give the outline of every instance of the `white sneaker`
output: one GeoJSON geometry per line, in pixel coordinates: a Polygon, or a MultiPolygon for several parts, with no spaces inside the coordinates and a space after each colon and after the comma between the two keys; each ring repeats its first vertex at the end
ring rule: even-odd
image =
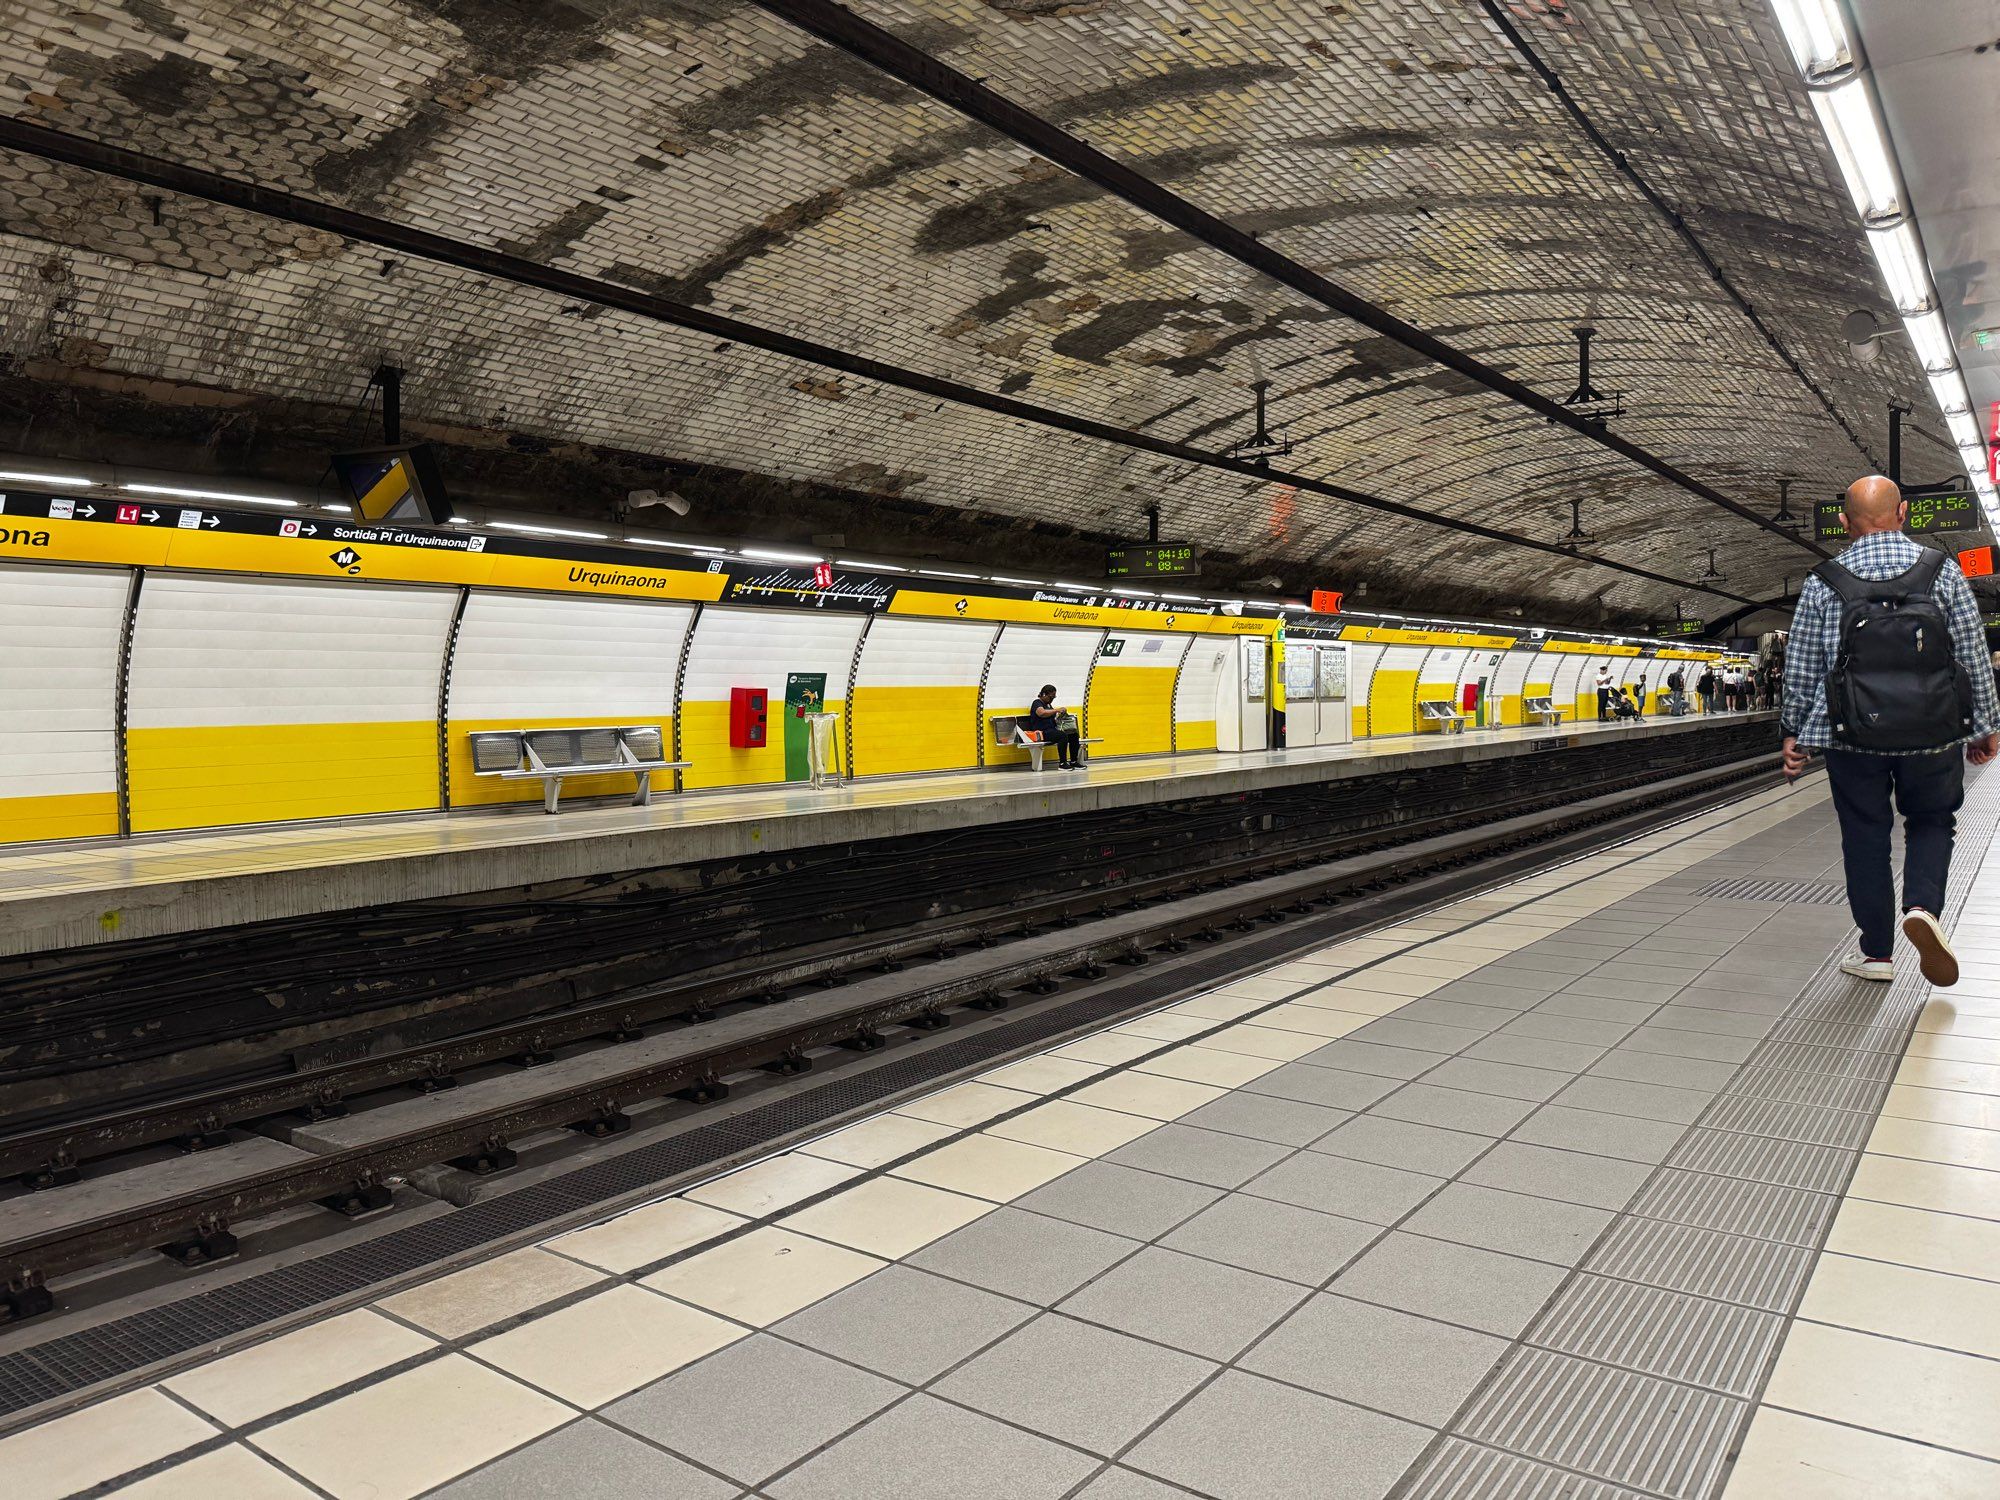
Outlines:
{"type": "Polygon", "coordinates": [[[1959,976],[1958,962],[1936,918],[1925,910],[1912,908],[1904,914],[1901,925],[1904,934],[1918,950],[1920,971],[1925,979],[1935,987],[1951,987],[1957,983],[1959,976]]]}
{"type": "Polygon", "coordinates": [[[1895,977],[1892,960],[1868,958],[1857,952],[1846,957],[1840,965],[1841,971],[1849,976],[1876,982],[1889,982],[1895,977]]]}

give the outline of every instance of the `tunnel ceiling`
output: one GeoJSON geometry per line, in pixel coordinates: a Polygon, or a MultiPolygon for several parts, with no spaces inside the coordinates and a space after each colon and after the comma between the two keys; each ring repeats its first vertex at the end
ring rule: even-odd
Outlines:
{"type": "MultiPolygon", "coordinates": [[[[513,254],[1136,433],[1219,450],[1250,436],[1250,381],[1265,375],[1292,470],[1443,515],[1554,541],[1577,495],[1599,551],[1683,579],[1704,572],[1713,546],[1733,591],[1767,598],[1812,556],[1314,302],[752,4],[500,0],[14,0],[0,42],[0,84],[16,117],[513,254]]],[[[1832,493],[1882,453],[1883,407],[1925,391],[1905,353],[1860,368],[1837,333],[1847,310],[1880,303],[1850,207],[1762,0],[1496,0],[1514,35],[1478,0],[983,0],[864,0],[857,13],[1324,276],[1559,400],[1576,386],[1574,326],[1595,326],[1595,384],[1624,393],[1614,430],[1767,515],[1787,474],[1801,500],[1832,493]]],[[[0,355],[15,378],[228,409],[227,394],[351,412],[378,362],[404,366],[409,422],[598,445],[1104,533],[1143,534],[1142,505],[1160,503],[1165,529],[1300,588],[1372,582],[1374,599],[1455,591],[1634,618],[1672,610],[1676,589],[944,401],[683,329],[27,155],[0,153],[0,355]]],[[[1952,450],[1921,432],[1910,439],[1912,468],[1945,470],[1952,450]]],[[[1691,614],[1731,607],[1684,593],[1691,614]]]]}

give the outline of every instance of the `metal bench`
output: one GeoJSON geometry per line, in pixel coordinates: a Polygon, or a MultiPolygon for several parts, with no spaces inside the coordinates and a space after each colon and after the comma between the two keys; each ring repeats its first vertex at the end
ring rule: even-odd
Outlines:
{"type": "Polygon", "coordinates": [[[1538,720],[1547,727],[1554,728],[1560,726],[1562,719],[1562,710],[1554,705],[1551,697],[1524,697],[1523,706],[1525,715],[1538,720]]]}
{"type": "MultiPolygon", "coordinates": [[[[1033,771],[1042,770],[1043,756],[1050,743],[1044,739],[1033,738],[1022,728],[1020,715],[995,715],[990,720],[993,741],[996,746],[1024,749],[1029,753],[1033,771]]],[[[1083,747],[1103,742],[1100,738],[1080,738],[1078,752],[1079,760],[1083,760],[1083,747]]]]}
{"type": "Polygon", "coordinates": [[[1462,733],[1468,716],[1454,707],[1448,700],[1419,701],[1417,706],[1423,721],[1437,724],[1442,733],[1462,733]]]}
{"type": "Polygon", "coordinates": [[[555,814],[564,779],[590,775],[633,774],[636,778],[635,806],[649,804],[651,772],[686,768],[691,762],[665,760],[662,731],[659,726],[624,726],[470,732],[469,737],[475,774],[509,780],[540,779],[544,785],[546,813],[555,814]]]}

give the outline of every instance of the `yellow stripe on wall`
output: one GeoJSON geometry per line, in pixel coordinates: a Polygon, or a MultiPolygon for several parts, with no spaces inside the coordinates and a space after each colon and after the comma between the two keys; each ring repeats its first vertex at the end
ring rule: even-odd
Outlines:
{"type": "Polygon", "coordinates": [[[436,727],[432,722],[413,722],[138,729],[128,731],[127,746],[132,826],[136,832],[431,809],[438,806],[436,727]]]}
{"type": "MultiPolygon", "coordinates": [[[[681,748],[678,758],[692,763],[680,776],[686,789],[758,785],[784,782],[787,776],[784,746],[783,703],[781,695],[768,704],[767,745],[754,749],[733,748],[729,743],[730,704],[726,701],[683,701],[680,718],[681,748]]],[[[844,700],[829,699],[825,705],[828,711],[845,714],[848,706],[844,700]]],[[[839,752],[844,766],[846,753],[844,742],[839,752]]],[[[665,784],[656,780],[656,789],[665,784]]]]}
{"type": "Polygon", "coordinates": [[[1171,748],[1172,702],[1176,672],[1166,667],[1123,667],[1100,660],[1090,679],[1086,725],[1087,736],[1103,742],[1088,749],[1092,755],[1119,755],[1167,752],[1171,748]]]}
{"type": "Polygon", "coordinates": [[[1369,733],[1375,736],[1414,733],[1415,692],[1419,673],[1415,670],[1384,670],[1378,667],[1371,680],[1368,703],[1369,733]]]}
{"type": "Polygon", "coordinates": [[[1369,708],[1364,704],[1352,706],[1353,738],[1358,740],[1368,737],[1371,732],[1369,708]]]}
{"type": "Polygon", "coordinates": [[[860,685],[853,690],[852,711],[854,775],[874,775],[967,768],[977,764],[978,700],[978,686],[908,686],[860,685]]]}
{"type": "Polygon", "coordinates": [[[1215,750],[1217,746],[1216,720],[1177,721],[1174,728],[1176,749],[1180,751],[1192,751],[1215,750]]]}
{"type": "Polygon", "coordinates": [[[117,833],[117,798],[113,791],[28,797],[0,798],[0,843],[9,843],[113,835],[117,833]]]}
{"type": "MultiPolygon", "coordinates": [[[[672,759],[673,721],[669,715],[657,714],[613,718],[453,719],[448,725],[447,758],[451,803],[454,808],[542,800],[544,789],[541,780],[515,780],[475,775],[468,735],[473,732],[624,726],[642,724],[657,725],[662,732],[663,759],[672,759]]],[[[636,783],[634,775],[626,774],[564,779],[562,798],[633,794],[636,783]]],[[[672,790],[672,772],[654,772],[652,785],[655,793],[672,790]]]]}

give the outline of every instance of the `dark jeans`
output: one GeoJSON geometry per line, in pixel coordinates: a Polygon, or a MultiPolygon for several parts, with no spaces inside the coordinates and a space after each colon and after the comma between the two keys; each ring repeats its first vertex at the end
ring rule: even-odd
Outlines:
{"type": "Polygon", "coordinates": [[[1597,716],[1600,721],[1612,718],[1612,701],[1613,689],[1600,687],[1597,690],[1598,704],[1597,716]]]}
{"type": "Polygon", "coordinates": [[[1891,863],[1891,838],[1895,810],[1902,812],[1905,828],[1903,909],[1920,908],[1941,918],[1954,838],[1955,814],[1964,800],[1964,758],[1960,746],[1936,752],[1898,756],[1876,756],[1829,748],[1825,753],[1830,789],[1841,830],[1845,877],[1850,908],[1860,932],[1860,951],[1865,958],[1891,957],[1897,913],[1891,863]]]}
{"type": "Polygon", "coordinates": [[[1046,732],[1046,742],[1057,751],[1059,762],[1066,765],[1077,763],[1080,759],[1080,733],[1075,730],[1066,731],[1057,729],[1052,729],[1046,732]]]}

